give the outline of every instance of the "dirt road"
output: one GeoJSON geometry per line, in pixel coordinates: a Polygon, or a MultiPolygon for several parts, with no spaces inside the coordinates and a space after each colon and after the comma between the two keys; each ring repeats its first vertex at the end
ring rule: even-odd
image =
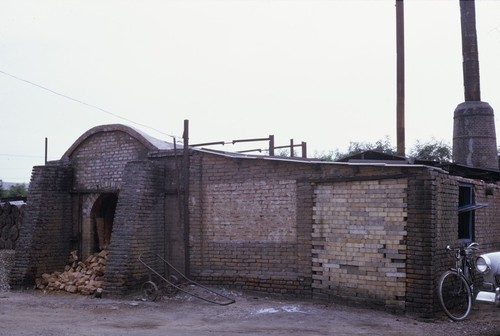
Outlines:
{"type": "Polygon", "coordinates": [[[218,306],[184,295],[163,299],[157,302],[146,302],[137,297],[130,297],[125,299],[93,298],[76,295],[51,293],[47,295],[40,291],[9,291],[0,293],[0,335],[50,336],[107,335],[111,336],[126,335],[285,335],[426,335],[480,335],[485,336],[500,335],[500,310],[492,306],[478,306],[466,322],[451,322],[443,317],[427,322],[374,310],[349,307],[330,303],[322,304],[317,302],[289,300],[253,295],[232,291],[225,292],[236,299],[236,303],[226,306],[218,306]]]}

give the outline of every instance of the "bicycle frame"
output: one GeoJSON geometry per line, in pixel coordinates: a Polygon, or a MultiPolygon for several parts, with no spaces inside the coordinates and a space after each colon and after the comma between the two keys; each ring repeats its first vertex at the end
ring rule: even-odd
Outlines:
{"type": "MultiPolygon", "coordinates": [[[[472,288],[473,287],[475,278],[474,275],[473,254],[476,249],[480,246],[476,243],[470,243],[467,247],[454,249],[455,257],[455,268],[451,268],[451,270],[455,271],[464,277],[472,288]]],[[[451,252],[453,249],[448,245],[446,249],[447,251],[451,252]]]]}
{"type": "Polygon", "coordinates": [[[475,299],[474,284],[473,261],[473,254],[478,247],[478,243],[472,243],[467,246],[453,249],[448,245],[445,249],[450,253],[454,252],[455,262],[455,267],[443,273],[439,281],[438,292],[438,296],[444,312],[453,320],[458,321],[465,319],[471,311],[472,304],[475,299]]]}

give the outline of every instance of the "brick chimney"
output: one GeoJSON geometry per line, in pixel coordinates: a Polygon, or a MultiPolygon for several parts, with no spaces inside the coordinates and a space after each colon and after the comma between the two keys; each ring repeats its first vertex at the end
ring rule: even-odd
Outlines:
{"type": "Polygon", "coordinates": [[[487,103],[481,101],[480,93],[479,66],[475,16],[475,2],[470,0],[460,0],[462,40],[463,68],[465,102],[458,105],[454,113],[453,144],[453,162],[476,168],[499,170],[494,115],[492,107],[487,103]]]}

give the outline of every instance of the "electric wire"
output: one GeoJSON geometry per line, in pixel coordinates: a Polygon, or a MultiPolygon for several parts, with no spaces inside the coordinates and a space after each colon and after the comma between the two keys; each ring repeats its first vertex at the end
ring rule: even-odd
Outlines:
{"type": "Polygon", "coordinates": [[[4,71],[0,69],[0,73],[15,79],[22,82],[26,83],[59,96],[78,103],[105,113],[120,119],[131,123],[154,131],[167,136],[172,137],[174,141],[178,141],[179,137],[169,134],[163,132],[153,127],[140,123],[134,121],[130,119],[124,117],[105,109],[100,107],[83,101],[61,93],[41,85],[25,79],[11,74],[4,71]]]}

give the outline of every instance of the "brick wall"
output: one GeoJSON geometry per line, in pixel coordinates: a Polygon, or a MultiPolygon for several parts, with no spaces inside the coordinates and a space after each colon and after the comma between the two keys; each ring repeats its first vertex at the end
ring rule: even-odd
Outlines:
{"type": "Polygon", "coordinates": [[[87,138],[70,154],[69,159],[74,169],[75,174],[74,181],[74,189],[79,190],[116,190],[120,189],[122,182],[122,176],[125,165],[131,161],[145,158],[148,150],[144,145],[135,138],[123,131],[117,129],[93,134],[87,138]]]}
{"type": "Polygon", "coordinates": [[[70,240],[72,231],[71,222],[71,199],[70,192],[72,181],[72,171],[70,167],[63,165],[34,166],[28,196],[29,201],[26,206],[24,220],[16,249],[16,256],[10,279],[11,285],[14,289],[23,286],[32,286],[35,277],[47,272],[52,272],[59,269],[63,269],[67,262],[70,240]]]}
{"type": "MultiPolygon", "coordinates": [[[[131,161],[126,165],[123,177],[123,186],[119,197],[114,219],[112,236],[104,280],[106,293],[113,294],[121,294],[138,288],[147,280],[148,270],[137,260],[143,252],[152,252],[165,258],[165,239],[163,191],[163,186],[165,182],[164,169],[153,161],[131,161]]],[[[162,273],[162,264],[152,260],[151,266],[162,273]]]]}
{"type": "Polygon", "coordinates": [[[404,310],[406,285],[406,255],[407,180],[403,178],[318,184],[315,190],[312,240],[313,289],[316,294],[324,294],[338,298],[366,302],[400,310],[404,310]]]}
{"type": "Polygon", "coordinates": [[[476,211],[476,237],[483,247],[490,249],[498,245],[499,238],[497,218],[500,193],[495,185],[448,175],[442,170],[420,166],[399,167],[395,166],[311,164],[283,161],[238,159],[214,155],[194,153],[192,163],[190,192],[190,248],[192,273],[197,279],[210,283],[234,286],[239,288],[298,295],[308,295],[382,306],[389,310],[410,312],[427,318],[440,310],[436,295],[437,282],[442,272],[450,267],[449,255],[444,251],[447,244],[457,245],[457,234],[458,185],[463,182],[474,183],[476,192],[476,202],[490,202],[490,207],[476,211]]]}
{"type": "Polygon", "coordinates": [[[485,253],[495,251],[500,251],[500,188],[497,184],[487,183],[477,180],[462,180],[462,182],[468,182],[473,184],[475,189],[475,197],[477,203],[486,203],[488,206],[475,211],[476,227],[475,233],[476,235],[476,240],[480,245],[481,250],[480,253],[485,253]]]}
{"type": "Polygon", "coordinates": [[[199,155],[195,153],[191,162],[190,207],[191,275],[201,281],[229,285],[244,289],[299,295],[310,295],[310,205],[311,191],[307,183],[299,183],[297,178],[311,173],[311,166],[304,164],[227,158],[216,155],[199,155]]]}
{"type": "Polygon", "coordinates": [[[436,254],[437,248],[436,240],[440,233],[438,228],[446,223],[451,224],[450,212],[456,215],[456,206],[454,194],[451,198],[446,195],[453,192],[448,186],[441,183],[446,183],[448,176],[429,169],[410,176],[408,180],[408,208],[407,227],[406,294],[406,311],[425,317],[431,315],[436,303],[435,299],[436,271],[433,263],[440,260],[436,254]],[[435,210],[440,209],[438,214],[435,210]]]}

